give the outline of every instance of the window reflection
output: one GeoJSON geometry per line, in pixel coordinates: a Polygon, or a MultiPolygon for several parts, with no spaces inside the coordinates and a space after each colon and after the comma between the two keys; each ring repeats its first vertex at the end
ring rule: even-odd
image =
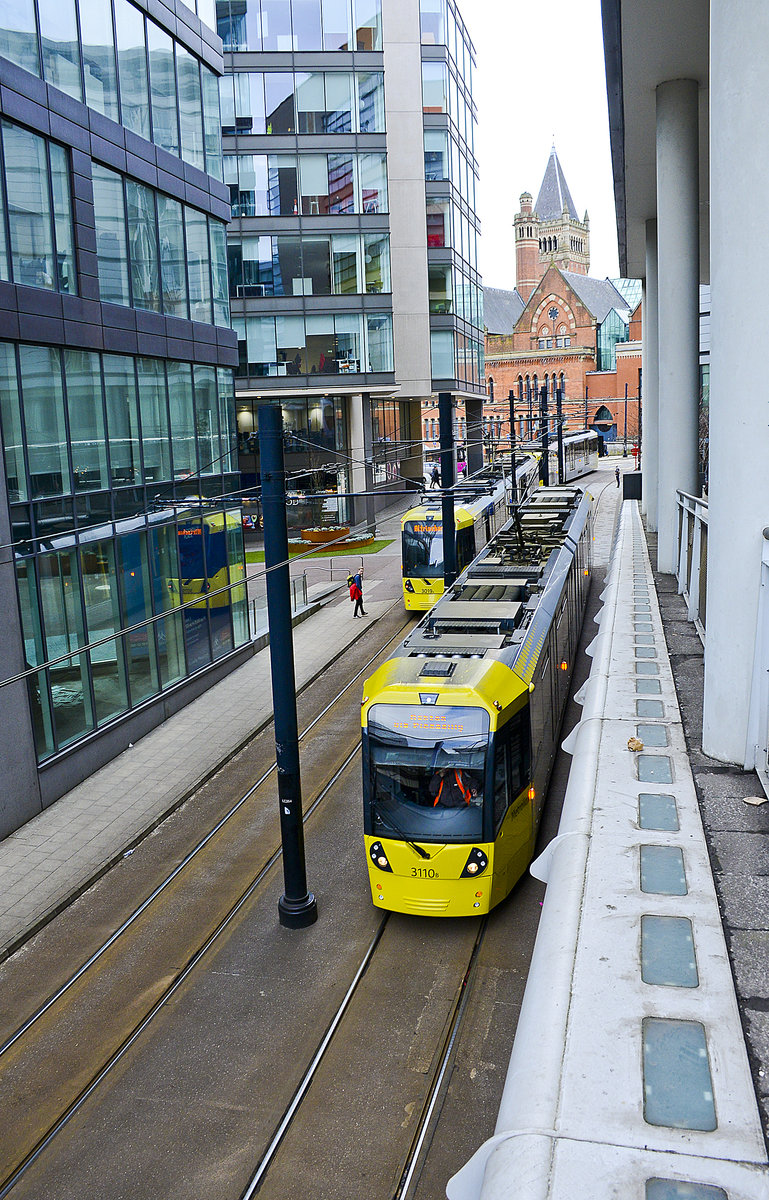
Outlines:
{"type": "Polygon", "coordinates": [[[140,10],[126,0],[114,0],[118,58],[122,123],[141,137],[150,139],[150,109],[146,54],[144,17],[140,10]]]}
{"type": "Polygon", "coordinates": [[[88,105],[115,121],[119,120],[115,50],[113,36],[111,5],[101,0],[80,0],[80,18],[86,99],[88,105]]]}
{"type": "Polygon", "coordinates": [[[265,74],[264,81],[266,125],[266,134],[292,133],[296,131],[296,124],[294,98],[294,78],[292,74],[283,72],[270,72],[265,74]]]}
{"type": "Polygon", "coordinates": [[[126,179],[126,191],[132,303],[134,307],[160,311],[160,280],[157,230],[155,220],[155,203],[153,190],[128,178],[126,179]]]}
{"type": "Polygon", "coordinates": [[[167,367],[170,428],[173,451],[173,470],[175,478],[184,478],[195,475],[197,471],[195,416],[192,383],[192,366],[186,363],[168,362],[167,367]]]}
{"type": "Polygon", "coordinates": [[[65,350],[64,361],[74,484],[77,491],[100,490],[109,487],[100,364],[98,354],[81,351],[65,350]]]}
{"type": "Polygon", "coordinates": [[[365,319],[358,312],[284,317],[246,317],[234,320],[233,325],[238,334],[240,366],[236,374],[258,377],[303,374],[340,374],[364,372],[393,372],[392,317],[390,313],[368,313],[365,319]]]}
{"type": "Polygon", "coordinates": [[[130,304],[128,281],[128,262],[125,211],[122,182],[120,176],[94,162],[92,168],[94,196],[94,207],[100,296],[103,301],[124,305],[130,304]]]}
{"type": "Polygon", "coordinates": [[[356,48],[360,51],[378,51],[382,49],[381,9],[381,0],[354,0],[354,16],[356,48]]]}
{"type": "Polygon", "coordinates": [[[141,622],[152,616],[152,597],[146,531],[126,533],[117,540],[118,572],[121,588],[121,599],[126,627],[140,626],[125,635],[124,643],[131,703],[135,706],[158,691],[159,683],[154,624],[141,626],[141,622]]]}
{"type": "Polygon", "coordinates": [[[64,413],[60,352],[54,348],[19,345],[19,355],[26,434],[31,498],[71,493],[64,413]]]}
{"type": "Polygon", "coordinates": [[[170,437],[165,373],[163,364],[160,360],[148,358],[137,358],[142,445],[145,478],[149,486],[156,482],[171,479],[170,437]]]}
{"type": "Polygon", "coordinates": [[[199,62],[184,47],[176,43],[176,60],[181,144],[184,148],[184,158],[192,165],[204,171],[205,165],[203,130],[203,108],[199,62]]]}
{"type": "MultiPolygon", "coordinates": [[[[79,548],[85,606],[86,627],[89,643],[103,640],[120,629],[121,617],[113,544],[109,541],[88,541],[79,548]]],[[[128,690],[122,638],[116,636],[89,651],[94,701],[94,713],[97,727],[128,708],[128,690]]]]}
{"type": "MultiPolygon", "coordinates": [[[[25,670],[47,661],[41,627],[35,564],[31,559],[18,559],[16,565],[16,574],[24,641],[25,670]]],[[[55,745],[47,674],[42,670],[27,678],[27,687],[37,758],[43,760],[52,753],[55,745]]]]}
{"type": "Polygon", "coordinates": [[[188,313],[182,204],[158,192],[157,200],[161,279],[163,311],[168,314],[184,318],[188,313]]]}
{"type": "Polygon", "coordinates": [[[320,0],[292,0],[291,4],[293,31],[293,48],[298,51],[313,50],[318,50],[323,48],[321,21],[320,0]]]}
{"type": "Polygon", "coordinates": [[[152,21],[147,19],[147,41],[149,57],[149,69],[153,139],[155,143],[174,155],[179,155],[179,137],[177,119],[176,84],[173,39],[152,21]]]}
{"type": "Polygon", "coordinates": [[[138,485],[142,481],[139,422],[134,361],[124,356],[105,355],[103,360],[105,400],[112,486],[138,485]]]}
{"type": "Polygon", "coordinates": [[[77,20],[74,0],[38,0],[38,9],[40,24],[44,76],[47,81],[79,101],[83,100],[77,20]]]}
{"type": "Polygon", "coordinates": [[[117,173],[93,163],[94,205],[101,300],[169,314],[226,327],[229,323],[225,226],[221,222],[130,179],[125,180],[125,204],[123,192],[124,181],[117,173]]]}
{"type": "Polygon", "coordinates": [[[354,72],[339,70],[289,73],[281,71],[257,72],[239,71],[220,80],[222,133],[226,136],[241,134],[283,134],[295,132],[313,134],[363,132],[384,132],[384,85],[382,72],[354,72]]]}
{"type": "MultiPolygon", "coordinates": [[[[39,555],[38,562],[40,596],[45,634],[45,653],[47,661],[54,660],[86,644],[77,556],[73,550],[39,555]]],[[[87,655],[82,653],[65,657],[49,669],[55,735],[58,746],[65,746],[94,727],[94,715],[89,684],[87,655]]]]}
{"type": "Polygon", "coordinates": [[[20,402],[14,347],[8,343],[0,343],[0,423],[2,427],[6,480],[10,503],[27,500],[26,470],[24,464],[23,437],[20,402]]]}
{"type": "Polygon", "coordinates": [[[0,0],[0,54],[36,76],[40,74],[34,0],[0,0]]]}
{"type": "Polygon", "coordinates": [[[43,139],[16,125],[2,121],[2,135],[5,158],[6,191],[8,203],[13,276],[17,283],[53,289],[56,281],[46,145],[43,139]]]}

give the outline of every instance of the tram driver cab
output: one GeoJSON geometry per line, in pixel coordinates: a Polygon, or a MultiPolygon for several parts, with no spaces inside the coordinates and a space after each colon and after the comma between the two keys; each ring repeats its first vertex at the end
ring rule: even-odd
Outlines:
{"type": "Polygon", "coordinates": [[[483,831],[483,801],[489,734],[489,715],[481,708],[432,706],[415,712],[411,705],[377,704],[369,712],[367,731],[371,765],[371,809],[373,833],[446,843],[481,839],[483,831]]]}

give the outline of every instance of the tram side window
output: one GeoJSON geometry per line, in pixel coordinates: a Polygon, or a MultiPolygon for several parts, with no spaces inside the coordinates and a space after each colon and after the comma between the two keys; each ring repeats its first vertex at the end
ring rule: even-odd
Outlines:
{"type": "Polygon", "coordinates": [[[499,830],[506,811],[530,782],[531,762],[531,747],[529,710],[527,706],[512,718],[496,735],[494,774],[494,821],[495,833],[499,830]]]}
{"type": "Polygon", "coordinates": [[[508,748],[507,727],[498,734],[495,754],[494,771],[494,823],[495,833],[499,829],[512,797],[508,790],[508,748]]]}
{"type": "Polygon", "coordinates": [[[474,528],[471,526],[457,531],[456,538],[456,553],[458,570],[462,570],[474,559],[476,552],[475,545],[474,528]]]}

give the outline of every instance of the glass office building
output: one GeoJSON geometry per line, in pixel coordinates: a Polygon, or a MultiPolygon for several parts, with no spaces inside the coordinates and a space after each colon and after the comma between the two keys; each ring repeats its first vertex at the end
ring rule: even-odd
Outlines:
{"type": "Polygon", "coordinates": [[[174,0],[21,0],[0,6],[0,422],[3,456],[0,477],[0,594],[7,620],[0,657],[0,757],[9,764],[0,834],[17,827],[239,661],[249,644],[238,482],[233,376],[238,342],[230,327],[226,227],[231,211],[223,173],[218,85],[223,63],[212,10],[201,0],[197,11],[174,0]]]}
{"type": "Polygon", "coordinates": [[[421,11],[417,0],[216,0],[218,30],[224,43],[226,76],[220,81],[225,182],[229,189],[232,219],[228,229],[229,297],[238,343],[236,388],[243,483],[254,484],[259,474],[253,434],[258,404],[279,397],[291,438],[292,467],[313,473],[313,485],[345,492],[404,487],[422,480],[420,401],[439,387],[482,394],[482,314],[476,258],[477,225],[473,210],[477,169],[473,156],[472,47],[454,6],[421,11]],[[399,87],[388,88],[388,70],[397,62],[399,87]]]}
{"type": "Polygon", "coordinates": [[[475,156],[475,129],[478,114],[472,96],[475,52],[461,16],[453,0],[420,0],[425,173],[427,200],[427,232],[431,334],[432,375],[438,390],[484,392],[484,340],[483,295],[478,266],[478,242],[481,228],[474,209],[479,168],[475,156]]]}

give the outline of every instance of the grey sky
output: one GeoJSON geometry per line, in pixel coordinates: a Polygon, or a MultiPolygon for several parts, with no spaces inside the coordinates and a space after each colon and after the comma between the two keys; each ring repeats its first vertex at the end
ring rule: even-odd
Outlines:
{"type": "Polygon", "coordinates": [[[552,0],[536,9],[517,0],[460,0],[460,7],[477,50],[478,67],[473,94],[479,109],[477,147],[481,176],[478,209],[482,224],[480,267],[485,285],[513,289],[515,281],[512,221],[522,191],[529,190],[536,199],[553,140],[580,218],[587,208],[590,219],[591,257],[590,274],[599,278],[618,275],[618,267],[599,0],[552,0]]]}

